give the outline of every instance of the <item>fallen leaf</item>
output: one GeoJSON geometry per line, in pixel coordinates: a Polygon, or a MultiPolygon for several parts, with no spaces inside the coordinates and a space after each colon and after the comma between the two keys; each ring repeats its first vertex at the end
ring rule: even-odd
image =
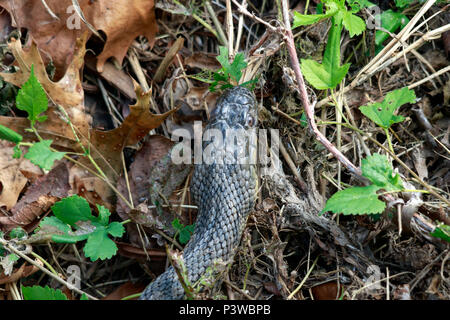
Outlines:
{"type": "Polygon", "coordinates": [[[11,275],[7,276],[3,274],[4,273],[0,274],[0,285],[8,283],[11,283],[16,282],[21,279],[25,277],[27,277],[33,274],[39,270],[39,268],[33,265],[26,265],[26,263],[23,263],[20,268],[14,271],[11,275]]]}
{"type": "MultiPolygon", "coordinates": [[[[76,39],[86,32],[91,35],[92,31],[76,12],[71,0],[45,0],[46,4],[55,17],[53,17],[41,1],[16,0],[11,2],[10,0],[0,0],[0,6],[4,7],[14,18],[14,26],[27,29],[43,54],[51,58],[56,68],[56,78],[64,75],[74,56],[74,50],[76,39]]],[[[127,1],[113,0],[79,0],[80,9],[86,20],[94,29],[103,31],[107,38],[102,52],[97,58],[97,70],[102,73],[104,64],[108,58],[113,57],[121,64],[131,44],[137,36],[144,35],[153,46],[158,28],[156,22],[153,0],[131,0],[127,1]]]]}
{"type": "Polygon", "coordinates": [[[341,284],[340,286],[340,292],[338,295],[338,284],[335,282],[328,282],[312,287],[311,289],[313,296],[315,300],[337,300],[342,295],[343,289],[341,284]]]}
{"type": "MultiPolygon", "coordinates": [[[[145,289],[146,285],[147,284],[140,283],[136,283],[136,284],[129,281],[123,284],[111,293],[100,300],[121,300],[121,299],[141,292],[145,289]]],[[[131,300],[137,300],[137,298],[135,298],[131,300]]]]}
{"type": "Polygon", "coordinates": [[[68,164],[64,161],[52,169],[49,173],[35,181],[28,189],[17,204],[11,209],[12,216],[0,217],[0,229],[6,232],[18,226],[24,227],[33,222],[48,210],[56,201],[69,195],[70,187],[68,181],[69,175],[68,164]]]}
{"type": "Polygon", "coordinates": [[[16,203],[21,192],[27,183],[27,179],[20,171],[21,163],[28,163],[28,165],[33,165],[25,158],[15,159],[12,157],[14,153],[13,149],[15,144],[0,139],[0,148],[3,152],[0,152],[0,206],[6,206],[7,210],[11,209],[16,203]]]}

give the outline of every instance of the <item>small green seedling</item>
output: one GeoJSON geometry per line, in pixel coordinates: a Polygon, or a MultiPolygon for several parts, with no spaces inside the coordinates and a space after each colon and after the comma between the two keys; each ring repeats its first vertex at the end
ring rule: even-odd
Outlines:
{"type": "MultiPolygon", "coordinates": [[[[219,48],[220,54],[216,58],[223,67],[216,72],[214,72],[213,77],[214,81],[210,85],[209,89],[212,93],[218,88],[222,90],[238,85],[241,79],[242,75],[242,71],[248,66],[243,53],[237,53],[232,63],[229,62],[228,55],[229,55],[228,48],[221,46],[219,48]]],[[[251,90],[253,85],[257,82],[257,79],[254,79],[241,84],[241,86],[247,87],[251,90]]]]}
{"type": "Polygon", "coordinates": [[[44,122],[48,117],[41,114],[48,109],[48,100],[45,91],[34,74],[34,68],[32,65],[29,79],[23,85],[16,97],[16,107],[21,110],[27,112],[31,127],[28,131],[34,132],[41,142],[34,143],[22,143],[23,137],[13,130],[0,124],[0,139],[6,140],[16,144],[13,156],[15,158],[20,158],[22,154],[20,146],[26,146],[30,148],[24,157],[28,159],[34,164],[45,170],[49,170],[52,168],[54,161],[62,159],[66,154],[63,152],[58,152],[51,149],[52,140],[45,140],[41,139],[35,127],[35,122],[44,122]]]}
{"type": "Polygon", "coordinates": [[[363,187],[352,187],[336,192],[326,203],[325,207],[322,212],[330,211],[334,213],[341,213],[345,215],[374,214],[383,212],[386,206],[384,202],[378,199],[378,191],[383,190],[390,193],[397,192],[404,190],[403,183],[398,174],[393,175],[393,168],[386,156],[376,153],[362,160],[362,175],[370,180],[373,184],[363,187]]]}
{"type": "Polygon", "coordinates": [[[176,235],[178,235],[179,242],[182,244],[186,244],[189,240],[194,231],[195,228],[195,224],[185,226],[177,219],[179,218],[175,218],[172,222],[173,227],[176,231],[176,235]]]}

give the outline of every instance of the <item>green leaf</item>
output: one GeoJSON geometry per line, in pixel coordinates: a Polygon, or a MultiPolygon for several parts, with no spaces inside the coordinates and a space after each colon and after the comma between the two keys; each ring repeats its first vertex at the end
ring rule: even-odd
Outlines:
{"type": "Polygon", "coordinates": [[[294,17],[292,29],[294,29],[300,26],[309,25],[316,23],[333,15],[334,13],[319,14],[313,15],[307,15],[294,11],[294,17]]]}
{"type": "Polygon", "coordinates": [[[185,226],[179,222],[178,218],[176,218],[172,221],[172,225],[174,229],[178,232],[179,236],[179,242],[182,244],[186,244],[189,240],[194,231],[195,227],[195,224],[185,226]]]}
{"type": "Polygon", "coordinates": [[[362,175],[369,179],[371,182],[379,188],[383,188],[387,191],[396,191],[404,189],[402,180],[398,174],[393,175],[393,170],[392,166],[386,156],[376,153],[364,159],[363,158],[361,166],[362,175]]]}
{"type": "Polygon", "coordinates": [[[340,67],[340,39],[342,27],[342,21],[333,17],[332,20],[332,26],[329,33],[327,45],[325,51],[323,60],[321,64],[313,60],[301,59],[301,66],[302,72],[308,82],[316,88],[322,90],[334,88],[340,83],[347,73],[349,68],[350,64],[346,64],[340,67]]]}
{"type": "Polygon", "coordinates": [[[62,291],[58,289],[54,289],[47,286],[43,287],[39,286],[25,287],[23,286],[21,287],[24,300],[68,300],[67,296],[63,294],[63,292],[62,291]]]}
{"type": "Polygon", "coordinates": [[[89,300],[86,294],[84,293],[83,293],[80,298],[80,300],[89,300]]]}
{"type": "Polygon", "coordinates": [[[9,237],[12,239],[18,239],[20,240],[27,237],[27,233],[24,229],[20,227],[15,227],[17,228],[13,228],[9,233],[9,237]]]}
{"type": "Polygon", "coordinates": [[[343,26],[349,31],[350,37],[361,34],[365,29],[366,27],[364,20],[352,13],[348,11],[346,11],[343,15],[342,19],[343,21],[343,26]]]}
{"type": "Polygon", "coordinates": [[[414,0],[395,0],[395,4],[397,8],[401,9],[413,3],[414,2],[416,1],[414,0]]]}
{"type": "Polygon", "coordinates": [[[103,226],[98,226],[95,231],[91,234],[89,236],[83,250],[86,256],[90,258],[93,262],[99,259],[103,260],[108,259],[115,255],[118,249],[115,243],[107,236],[108,232],[107,228],[103,226]]]}
{"type": "Polygon", "coordinates": [[[450,242],[450,226],[446,225],[442,223],[439,223],[437,227],[435,229],[431,234],[433,236],[437,238],[439,238],[448,242],[450,242]]]}
{"type": "Polygon", "coordinates": [[[125,229],[123,225],[121,223],[117,222],[111,222],[107,228],[108,233],[112,236],[115,237],[121,237],[125,231],[125,229]]]}
{"type": "Polygon", "coordinates": [[[71,230],[70,226],[62,221],[58,218],[54,216],[49,216],[51,217],[45,217],[41,222],[39,225],[39,229],[37,229],[37,233],[38,232],[44,227],[50,227],[46,229],[54,228],[64,234],[66,234],[71,231],[71,230]]]}
{"type": "Polygon", "coordinates": [[[45,92],[43,88],[37,79],[34,73],[34,66],[32,65],[29,79],[24,83],[22,87],[19,91],[16,98],[16,105],[18,109],[28,112],[28,118],[31,122],[33,126],[36,121],[40,119],[40,115],[41,113],[46,111],[48,107],[48,100],[45,92]]]}
{"type": "Polygon", "coordinates": [[[379,200],[376,193],[380,188],[374,185],[362,187],[354,187],[336,192],[326,203],[325,207],[322,212],[330,211],[334,213],[341,213],[345,215],[354,214],[373,214],[382,212],[385,208],[385,203],[379,200]]]}
{"type": "Polygon", "coordinates": [[[76,222],[81,221],[96,221],[95,217],[92,215],[91,210],[87,201],[83,198],[77,195],[74,195],[69,197],[61,199],[60,201],[54,204],[51,208],[56,217],[60,219],[63,222],[73,227],[77,227],[76,222]]]}
{"type": "Polygon", "coordinates": [[[406,103],[413,103],[417,100],[414,91],[415,90],[410,90],[406,87],[399,89],[389,92],[381,103],[376,103],[363,106],[359,108],[362,113],[382,128],[387,129],[394,123],[402,122],[405,119],[401,116],[394,115],[394,111],[395,111],[401,106],[406,103]]]}
{"type": "Polygon", "coordinates": [[[40,142],[34,143],[32,147],[29,148],[28,152],[24,157],[28,159],[34,164],[45,170],[51,170],[53,165],[54,161],[59,160],[63,158],[66,152],[55,152],[50,149],[50,145],[52,144],[52,140],[43,140],[40,142]]]}
{"type": "MultiPolygon", "coordinates": [[[[383,11],[380,16],[381,27],[392,33],[396,32],[399,28],[403,28],[410,20],[403,14],[399,12],[395,12],[390,9],[389,10],[383,11]]],[[[375,39],[376,53],[382,49],[382,44],[386,39],[391,38],[389,34],[381,30],[377,30],[375,34],[375,39]]]]}
{"type": "MultiPolygon", "coordinates": [[[[229,62],[228,57],[228,50],[226,47],[220,46],[219,49],[220,54],[216,58],[222,66],[222,68],[213,74],[214,81],[211,82],[209,89],[213,93],[220,84],[220,89],[224,89],[228,88],[233,87],[232,81],[233,82],[238,85],[242,75],[242,70],[247,67],[247,63],[245,60],[243,53],[237,53],[232,63],[229,62]]],[[[250,84],[254,80],[252,80],[245,83],[246,85],[250,84]]]]}
{"type": "Polygon", "coordinates": [[[0,125],[0,139],[9,141],[17,144],[21,142],[23,138],[20,134],[16,133],[15,131],[9,128],[2,125],[0,125]]]}

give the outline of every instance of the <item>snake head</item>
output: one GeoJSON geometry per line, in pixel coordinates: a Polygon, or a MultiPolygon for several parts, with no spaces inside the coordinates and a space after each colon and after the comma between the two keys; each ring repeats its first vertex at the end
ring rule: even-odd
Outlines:
{"type": "Polygon", "coordinates": [[[245,88],[240,86],[237,86],[230,89],[227,89],[219,98],[216,104],[216,107],[210,115],[210,123],[213,127],[216,123],[225,122],[228,128],[232,128],[241,129],[239,128],[248,129],[253,128],[257,126],[257,107],[256,100],[252,92],[245,88]]]}

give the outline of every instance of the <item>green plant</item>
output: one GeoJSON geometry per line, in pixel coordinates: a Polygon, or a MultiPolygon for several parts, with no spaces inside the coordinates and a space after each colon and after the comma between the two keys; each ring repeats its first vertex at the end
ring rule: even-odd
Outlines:
{"type": "Polygon", "coordinates": [[[242,76],[242,71],[248,66],[243,53],[237,53],[233,61],[230,63],[228,58],[229,54],[227,47],[221,46],[219,48],[219,54],[216,58],[222,67],[218,70],[213,72],[205,70],[195,75],[191,75],[188,77],[202,82],[209,83],[209,90],[214,93],[217,89],[222,90],[239,85],[245,87],[252,91],[258,79],[256,78],[240,84],[242,76]]]}
{"type": "Polygon", "coordinates": [[[196,224],[188,225],[186,226],[179,222],[178,218],[175,218],[172,222],[173,227],[176,231],[176,236],[178,236],[179,242],[182,244],[186,244],[189,240],[194,231],[195,225],[196,224]]]}
{"type": "Polygon", "coordinates": [[[55,216],[47,217],[42,220],[35,234],[36,237],[49,236],[51,240],[57,243],[75,243],[79,241],[87,240],[83,250],[86,256],[93,261],[100,259],[102,260],[110,258],[117,253],[117,245],[107,236],[121,237],[125,231],[123,224],[129,221],[120,222],[109,222],[110,213],[108,209],[97,204],[98,216],[93,216],[89,204],[84,198],[74,195],[63,199],[53,205],[52,210],[55,216]]]}
{"type": "Polygon", "coordinates": [[[387,94],[382,102],[366,105],[359,108],[362,113],[374,122],[383,129],[386,135],[389,145],[390,150],[394,152],[391,141],[389,133],[389,129],[391,125],[395,123],[401,122],[405,119],[402,116],[394,115],[394,112],[401,106],[406,103],[414,103],[416,100],[416,98],[414,90],[411,90],[406,87],[392,91],[387,94]]]}
{"type": "MultiPolygon", "coordinates": [[[[51,288],[47,286],[43,287],[39,286],[33,286],[29,287],[21,286],[21,289],[24,300],[69,300],[65,294],[60,290],[51,288]]],[[[83,294],[79,300],[88,300],[87,295],[83,294]]]]}
{"type": "Polygon", "coordinates": [[[294,12],[294,17],[293,28],[300,26],[313,24],[327,18],[331,18],[331,27],[328,35],[328,39],[322,63],[309,59],[301,59],[301,70],[306,79],[311,85],[320,90],[333,89],[339,84],[348,72],[350,65],[348,63],[341,66],[340,51],[340,44],[341,32],[343,27],[349,31],[351,37],[361,34],[365,29],[365,24],[363,20],[355,14],[360,8],[360,5],[355,5],[353,1],[350,11],[345,5],[345,0],[325,0],[323,2],[326,8],[326,14],[307,15],[294,12]]]}
{"type": "Polygon", "coordinates": [[[443,223],[439,223],[431,234],[434,237],[439,238],[446,241],[450,243],[450,226],[447,225],[443,223]]]}
{"type": "Polygon", "coordinates": [[[24,156],[34,164],[45,170],[50,170],[53,165],[54,161],[62,159],[66,153],[55,151],[50,146],[53,140],[43,140],[38,133],[35,127],[35,122],[44,122],[48,117],[40,115],[48,109],[48,100],[45,92],[34,73],[34,68],[32,65],[29,80],[23,84],[16,97],[16,105],[18,109],[27,112],[27,117],[30,122],[30,128],[26,131],[34,132],[40,142],[32,143],[26,143],[22,142],[23,137],[10,128],[0,125],[0,139],[6,140],[15,143],[14,157],[19,159],[22,153],[20,146],[24,146],[29,147],[28,151],[24,156]]]}
{"type": "Polygon", "coordinates": [[[341,213],[345,215],[356,214],[371,214],[380,213],[385,210],[386,204],[378,198],[378,191],[383,190],[389,193],[398,192],[404,190],[403,183],[398,174],[393,175],[393,168],[386,156],[376,153],[362,160],[362,175],[371,181],[372,185],[361,187],[352,187],[336,192],[333,196],[329,198],[322,212],[330,211],[334,213],[341,213]]]}

